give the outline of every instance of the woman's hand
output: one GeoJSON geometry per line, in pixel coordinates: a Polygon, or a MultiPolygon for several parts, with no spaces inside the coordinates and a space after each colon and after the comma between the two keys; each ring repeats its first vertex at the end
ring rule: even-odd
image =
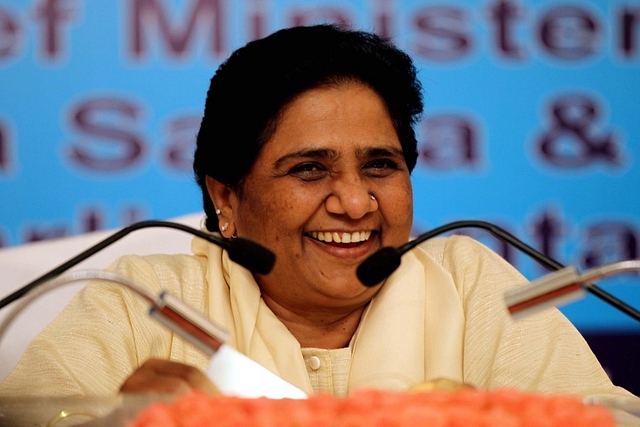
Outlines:
{"type": "Polygon", "coordinates": [[[202,371],[192,366],[167,360],[157,359],[149,359],[132,373],[125,381],[120,388],[120,392],[125,393],[147,393],[170,394],[183,394],[196,389],[208,394],[221,394],[217,388],[202,371]]]}

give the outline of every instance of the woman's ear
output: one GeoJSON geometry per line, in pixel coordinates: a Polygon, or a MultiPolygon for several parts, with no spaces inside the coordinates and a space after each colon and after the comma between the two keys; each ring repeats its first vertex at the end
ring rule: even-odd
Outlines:
{"type": "Polygon", "coordinates": [[[207,175],[206,178],[206,185],[209,196],[216,210],[216,214],[218,218],[218,224],[222,235],[226,237],[233,236],[236,232],[233,207],[231,201],[233,194],[233,192],[229,186],[218,181],[207,175]]]}

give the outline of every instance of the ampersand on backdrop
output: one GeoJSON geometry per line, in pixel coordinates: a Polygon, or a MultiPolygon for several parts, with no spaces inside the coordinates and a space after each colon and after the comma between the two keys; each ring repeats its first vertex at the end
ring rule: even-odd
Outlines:
{"type": "Polygon", "coordinates": [[[622,156],[620,144],[613,132],[599,130],[595,124],[600,114],[598,102],[586,96],[578,94],[568,94],[560,97],[553,102],[550,109],[551,114],[549,128],[538,140],[538,149],[544,160],[556,166],[567,168],[576,168],[588,166],[596,162],[603,162],[610,165],[618,166],[622,164],[622,156]]]}

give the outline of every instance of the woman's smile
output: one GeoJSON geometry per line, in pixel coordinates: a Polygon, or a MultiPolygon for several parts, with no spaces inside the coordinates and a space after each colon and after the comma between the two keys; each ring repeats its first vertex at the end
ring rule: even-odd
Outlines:
{"type": "Polygon", "coordinates": [[[372,232],[363,230],[363,231],[348,232],[332,231],[323,231],[317,232],[315,231],[308,233],[313,238],[326,243],[347,244],[353,243],[352,247],[366,241],[370,238],[372,232]]]}
{"type": "Polygon", "coordinates": [[[345,231],[315,231],[303,234],[308,239],[312,245],[331,256],[336,257],[334,262],[339,263],[352,261],[356,263],[356,266],[379,247],[376,241],[377,232],[370,230],[365,230],[349,232],[345,231]]]}

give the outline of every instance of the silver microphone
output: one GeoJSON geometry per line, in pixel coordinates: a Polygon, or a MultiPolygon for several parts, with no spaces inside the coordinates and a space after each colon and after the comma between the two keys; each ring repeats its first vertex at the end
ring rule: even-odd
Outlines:
{"type": "Polygon", "coordinates": [[[589,270],[581,274],[577,272],[575,267],[566,267],[533,281],[526,285],[509,290],[504,295],[504,300],[509,312],[514,319],[518,319],[552,306],[557,306],[571,302],[584,297],[586,290],[593,286],[592,282],[609,276],[637,271],[640,271],[640,260],[627,260],[609,264],[589,270]]]}

